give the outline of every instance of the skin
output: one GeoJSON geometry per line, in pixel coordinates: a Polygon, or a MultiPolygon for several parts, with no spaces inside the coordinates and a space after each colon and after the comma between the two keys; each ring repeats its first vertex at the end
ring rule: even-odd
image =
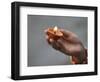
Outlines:
{"type": "Polygon", "coordinates": [[[57,40],[54,39],[49,37],[48,32],[48,30],[45,31],[46,35],[46,39],[49,44],[50,45],[55,49],[65,54],[66,55],[73,57],[72,58],[72,63],[75,64],[81,64],[85,61],[84,60],[86,61],[86,56],[85,52],[86,50],[83,45],[82,43],[76,34],[67,30],[66,31],[62,29],[59,30],[63,33],[63,36],[61,37],[57,40]]]}

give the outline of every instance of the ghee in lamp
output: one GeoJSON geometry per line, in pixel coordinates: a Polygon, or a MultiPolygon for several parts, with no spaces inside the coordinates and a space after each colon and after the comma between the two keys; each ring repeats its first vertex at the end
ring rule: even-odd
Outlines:
{"type": "Polygon", "coordinates": [[[63,34],[57,27],[56,25],[54,28],[48,28],[47,33],[49,37],[55,39],[53,40],[57,40],[63,36],[63,34]]]}

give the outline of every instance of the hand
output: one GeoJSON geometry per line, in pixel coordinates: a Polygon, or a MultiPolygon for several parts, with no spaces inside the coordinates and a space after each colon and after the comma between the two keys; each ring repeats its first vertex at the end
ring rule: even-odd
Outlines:
{"type": "Polygon", "coordinates": [[[53,40],[55,39],[49,37],[48,33],[47,32],[49,31],[46,31],[46,38],[49,44],[55,49],[61,52],[62,52],[67,55],[72,56],[72,61],[73,59],[74,63],[82,63],[84,59],[85,57],[86,59],[85,50],[84,46],[83,46],[81,41],[79,39],[77,35],[72,32],[68,31],[69,30],[66,31],[62,29],[60,30],[63,34],[63,36],[57,40],[53,40]]]}

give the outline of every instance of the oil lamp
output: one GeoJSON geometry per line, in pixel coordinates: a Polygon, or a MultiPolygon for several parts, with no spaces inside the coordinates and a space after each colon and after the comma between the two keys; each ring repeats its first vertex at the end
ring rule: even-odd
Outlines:
{"type": "Polygon", "coordinates": [[[63,34],[60,30],[60,28],[59,30],[57,26],[53,27],[55,28],[48,28],[47,33],[47,34],[49,37],[50,38],[55,39],[53,40],[57,40],[63,36],[63,34]]]}

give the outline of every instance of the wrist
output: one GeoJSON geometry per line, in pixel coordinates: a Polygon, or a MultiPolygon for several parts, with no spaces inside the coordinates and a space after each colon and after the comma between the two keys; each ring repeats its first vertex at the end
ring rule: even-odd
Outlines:
{"type": "Polygon", "coordinates": [[[84,49],[80,54],[76,56],[77,55],[74,56],[73,54],[72,59],[72,64],[87,64],[87,49],[84,49]]]}

